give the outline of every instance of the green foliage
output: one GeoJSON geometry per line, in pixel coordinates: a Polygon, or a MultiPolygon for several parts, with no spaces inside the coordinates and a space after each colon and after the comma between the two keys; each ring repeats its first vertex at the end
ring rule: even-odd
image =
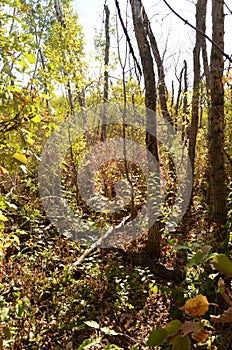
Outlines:
{"type": "MultiPolygon", "coordinates": [[[[185,232],[191,231],[193,223],[201,217],[195,233],[197,244],[177,242],[176,235],[167,237],[168,243],[175,246],[172,252],[165,251],[164,263],[168,265],[171,254],[183,257],[181,264],[187,260],[185,281],[179,286],[164,282],[152,274],[149,269],[128,264],[116,253],[95,250],[80,267],[74,268],[73,263],[83,252],[81,247],[60,235],[45,216],[39,197],[37,182],[37,168],[42,148],[47,138],[60,121],[79,111],[83,88],[86,95],[86,107],[102,102],[104,77],[90,78],[84,51],[84,37],[71,1],[60,1],[64,11],[63,25],[56,17],[53,1],[31,0],[2,0],[0,4],[0,83],[0,270],[0,349],[86,349],[96,347],[103,349],[138,349],[145,347],[146,337],[148,346],[161,346],[179,350],[194,348],[212,342],[213,336],[220,342],[210,320],[190,319],[180,308],[189,299],[201,294],[209,299],[209,312],[215,312],[215,303],[222,290],[215,285],[220,273],[230,279],[232,275],[232,261],[224,254],[211,254],[209,245],[201,241],[206,230],[208,203],[207,142],[205,125],[207,121],[206,96],[203,100],[203,127],[198,133],[195,175],[193,213],[185,232]],[[172,300],[169,322],[162,314],[159,302],[168,304],[172,300]],[[147,336],[151,325],[155,324],[161,318],[160,325],[147,336]],[[212,333],[208,336],[208,327],[212,333]],[[192,334],[199,336],[193,339],[192,334]]],[[[73,210],[88,218],[86,227],[93,225],[100,227],[119,221],[121,213],[116,219],[109,212],[100,216],[78,201],[78,191],[75,185],[76,171],[86,152],[92,150],[87,141],[99,142],[99,130],[90,130],[88,134],[78,138],[62,164],[62,186],[69,203],[73,210]]],[[[137,80],[129,73],[124,92],[122,79],[113,77],[109,87],[110,102],[123,102],[126,94],[126,101],[138,106],[144,105],[144,94],[137,80]]],[[[109,191],[112,195],[116,179],[126,180],[125,163],[118,161],[102,165],[96,176],[96,182],[99,192],[103,194],[104,178],[108,181],[109,191]]],[[[134,188],[135,207],[138,211],[144,203],[147,193],[144,176],[139,168],[128,162],[128,167],[134,188]]],[[[230,91],[226,91],[226,109],[225,148],[228,153],[226,167],[229,180],[231,172],[230,156],[231,150],[231,110],[230,91]]],[[[167,205],[163,210],[167,217],[175,197],[175,173],[163,174],[167,179],[167,205]]],[[[145,132],[128,126],[124,130],[128,138],[145,145],[145,132]]],[[[184,142],[188,128],[187,117],[181,109],[176,121],[178,131],[184,131],[184,142]]],[[[107,129],[109,139],[122,136],[122,125],[110,125],[107,129]]],[[[104,42],[99,35],[95,41],[99,63],[103,61],[104,42]]],[[[226,229],[231,229],[232,215],[232,189],[228,198],[228,220],[226,229]]],[[[167,162],[167,154],[160,144],[161,162],[167,162]]],[[[117,63],[112,54],[109,71],[115,70],[117,63]]],[[[125,211],[130,211],[129,204],[125,211]]],[[[204,317],[209,319],[208,312],[204,317]]]]}
{"type": "Polygon", "coordinates": [[[196,252],[189,260],[186,266],[187,271],[187,275],[184,288],[178,287],[172,291],[172,297],[177,303],[178,309],[184,311],[190,317],[203,316],[207,318],[206,314],[208,309],[212,311],[210,304],[205,296],[206,294],[212,301],[217,297],[217,293],[222,293],[228,305],[228,310],[221,316],[210,316],[212,323],[205,319],[199,320],[199,317],[194,321],[190,321],[177,313],[175,313],[179,319],[175,319],[171,321],[165,326],[159,329],[155,329],[151,332],[147,342],[147,346],[158,346],[169,342],[174,350],[191,349],[191,346],[195,347],[207,344],[210,346],[217,338],[214,334],[217,334],[213,324],[214,320],[220,320],[217,322],[231,322],[230,312],[231,296],[225,296],[226,290],[224,286],[224,282],[221,278],[218,291],[213,281],[218,273],[209,276],[207,272],[209,269],[208,262],[210,261],[215,269],[227,277],[231,278],[231,260],[225,254],[211,253],[211,246],[203,246],[200,251],[196,252]],[[189,299],[190,295],[190,291],[195,297],[189,299]],[[184,303],[184,299],[186,302],[184,306],[180,307],[184,303]]]}
{"type": "Polygon", "coordinates": [[[160,329],[156,329],[152,331],[147,342],[147,346],[155,346],[162,345],[166,339],[167,339],[169,335],[166,329],[162,328],[160,329]]]}
{"type": "Polygon", "coordinates": [[[216,254],[212,256],[211,259],[216,270],[217,270],[221,273],[226,275],[228,277],[232,277],[232,263],[229,259],[225,254],[216,254]]]}
{"type": "Polygon", "coordinates": [[[178,320],[173,320],[170,322],[163,328],[153,330],[150,335],[147,342],[147,346],[156,346],[161,345],[169,338],[173,336],[175,336],[174,338],[169,341],[172,345],[172,350],[190,349],[191,345],[190,338],[187,336],[181,336],[180,334],[176,334],[181,330],[182,326],[182,323],[178,320]]]}
{"type": "Polygon", "coordinates": [[[189,336],[185,336],[177,335],[172,341],[172,350],[190,350],[191,348],[191,342],[189,336]]]}

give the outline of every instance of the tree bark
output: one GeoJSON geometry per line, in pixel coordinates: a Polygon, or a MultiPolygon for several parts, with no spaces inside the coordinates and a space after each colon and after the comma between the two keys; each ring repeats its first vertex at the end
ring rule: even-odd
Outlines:
{"type": "Polygon", "coordinates": [[[173,124],[172,118],[168,110],[167,103],[167,89],[165,81],[165,76],[163,62],[158,47],[156,39],[151,28],[151,26],[144,8],[143,9],[144,23],[148,36],[150,42],[153,55],[155,59],[158,71],[158,78],[159,76],[158,86],[159,100],[163,118],[168,121],[172,126],[173,124]]]}
{"type": "MultiPolygon", "coordinates": [[[[144,23],[143,8],[142,2],[139,0],[130,0],[135,34],[140,54],[143,71],[145,87],[145,104],[147,109],[149,109],[146,116],[147,130],[150,130],[146,134],[146,143],[148,151],[152,153],[156,160],[158,165],[158,149],[157,140],[155,136],[156,134],[156,116],[155,118],[157,94],[153,60],[147,34],[146,27],[144,23]]],[[[149,257],[154,258],[158,258],[160,255],[160,223],[157,221],[151,225],[150,224],[153,220],[152,216],[152,205],[151,203],[147,205],[151,209],[149,213],[149,224],[148,238],[146,246],[146,252],[149,257]]],[[[148,174],[148,179],[152,177],[152,174],[154,171],[158,182],[159,180],[159,170],[157,166],[155,170],[153,165],[152,169],[149,169],[150,177],[148,174]]],[[[148,202],[151,195],[153,197],[154,186],[148,184],[148,202]]]]}
{"type": "Polygon", "coordinates": [[[109,9],[107,5],[104,5],[105,15],[105,41],[106,39],[105,48],[105,54],[104,63],[105,67],[104,72],[104,97],[103,95],[104,103],[103,117],[102,124],[102,130],[101,139],[102,141],[106,140],[107,133],[106,129],[107,115],[107,109],[109,90],[109,74],[108,70],[109,60],[110,38],[109,29],[109,21],[110,13],[109,9]]]}
{"type": "Polygon", "coordinates": [[[183,101],[182,120],[182,141],[184,142],[186,139],[186,133],[187,127],[189,123],[188,114],[189,114],[188,105],[188,77],[187,79],[188,71],[187,62],[188,61],[184,60],[184,92],[183,101]]]}
{"type": "Polygon", "coordinates": [[[212,0],[212,40],[221,48],[220,52],[215,45],[212,45],[211,54],[210,88],[211,94],[211,104],[209,114],[209,155],[210,177],[210,193],[212,201],[212,221],[217,224],[218,232],[218,237],[214,237],[216,241],[222,243],[225,248],[228,242],[228,234],[224,227],[227,218],[226,199],[226,179],[224,161],[224,88],[222,80],[223,76],[224,63],[222,51],[224,50],[224,8],[223,10],[224,0],[212,0]]]}
{"type": "MultiPolygon", "coordinates": [[[[200,31],[196,31],[196,41],[193,56],[194,79],[193,86],[192,109],[191,123],[189,137],[189,147],[188,151],[191,167],[192,168],[188,170],[192,173],[192,179],[194,175],[195,157],[196,147],[196,142],[198,130],[199,118],[199,113],[200,91],[200,84],[201,80],[200,75],[200,57],[201,47],[203,51],[205,39],[201,32],[205,33],[205,22],[206,14],[207,0],[198,0],[196,6],[196,27],[200,29],[200,31]]],[[[204,65],[206,64],[207,60],[205,60],[204,65]]],[[[205,71],[207,71],[207,67],[205,67],[205,71]]]]}

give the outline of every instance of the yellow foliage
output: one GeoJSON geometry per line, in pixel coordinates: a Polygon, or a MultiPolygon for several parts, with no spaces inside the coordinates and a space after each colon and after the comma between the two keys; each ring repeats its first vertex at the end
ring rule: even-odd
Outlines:
{"type": "Polygon", "coordinates": [[[190,315],[191,316],[199,316],[203,315],[208,311],[209,305],[208,301],[206,297],[200,294],[193,298],[192,298],[186,301],[185,305],[183,307],[179,308],[187,313],[186,314],[190,315]]]}

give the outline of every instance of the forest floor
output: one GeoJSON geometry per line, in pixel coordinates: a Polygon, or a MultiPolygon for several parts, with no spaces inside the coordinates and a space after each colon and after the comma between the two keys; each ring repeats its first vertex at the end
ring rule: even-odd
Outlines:
{"type": "MultiPolygon", "coordinates": [[[[184,305],[186,294],[186,281],[175,282],[171,280],[164,279],[162,275],[154,275],[147,266],[134,265],[132,261],[124,261],[123,257],[114,250],[106,249],[97,249],[87,256],[80,266],[74,268],[73,264],[84,251],[77,244],[58,234],[54,228],[46,229],[46,224],[39,221],[17,230],[20,238],[20,245],[14,244],[5,250],[4,262],[1,266],[1,305],[6,311],[6,315],[2,317],[5,349],[148,349],[146,342],[152,329],[165,326],[170,319],[184,320],[184,313],[178,308],[184,305]]],[[[193,216],[185,219],[185,223],[181,225],[175,233],[162,238],[160,263],[168,269],[185,269],[187,255],[195,244],[196,248],[202,245],[202,240],[207,233],[206,221],[193,216]]],[[[142,251],[146,236],[136,244],[136,251],[142,251]]],[[[132,245],[128,245],[123,248],[130,254],[135,249],[132,245]]],[[[165,345],[161,349],[170,349],[170,345],[165,345]]]]}

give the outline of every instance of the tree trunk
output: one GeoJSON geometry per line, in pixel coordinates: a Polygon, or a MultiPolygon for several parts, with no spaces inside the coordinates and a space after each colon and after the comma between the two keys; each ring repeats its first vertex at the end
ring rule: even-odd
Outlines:
{"type": "Polygon", "coordinates": [[[224,163],[224,89],[222,80],[223,76],[224,62],[222,53],[224,49],[224,12],[223,8],[224,2],[223,0],[212,0],[212,41],[221,48],[220,52],[215,45],[212,45],[211,54],[210,90],[211,92],[211,104],[209,114],[209,155],[210,177],[210,193],[212,201],[212,221],[217,225],[218,231],[218,235],[215,239],[215,241],[220,242],[224,249],[227,245],[228,235],[224,227],[227,215],[226,204],[226,179],[224,163]]]}
{"type": "MultiPolygon", "coordinates": [[[[202,34],[198,31],[196,31],[196,41],[194,50],[193,54],[194,68],[193,96],[192,99],[192,113],[190,130],[189,137],[189,148],[188,152],[190,160],[191,167],[192,168],[188,170],[192,172],[192,179],[194,174],[196,143],[198,129],[199,119],[199,112],[200,90],[200,55],[201,49],[204,45],[205,39],[202,34]]],[[[200,29],[204,34],[205,30],[205,20],[206,14],[207,0],[198,0],[196,6],[196,27],[200,29]]],[[[205,63],[208,61],[206,59],[205,63]]]]}
{"type": "MultiPolygon", "coordinates": [[[[155,158],[158,165],[158,149],[156,136],[156,118],[155,116],[157,95],[153,61],[150,46],[147,37],[147,33],[143,15],[143,6],[140,0],[130,0],[135,34],[138,46],[142,64],[145,87],[145,105],[148,110],[146,118],[147,128],[150,132],[146,132],[146,143],[148,151],[150,151],[155,158]]],[[[150,210],[149,215],[149,223],[148,240],[146,246],[146,252],[150,258],[158,258],[160,255],[160,223],[157,221],[150,226],[152,219],[152,203],[147,203],[150,210]]],[[[148,184],[148,202],[150,196],[153,197],[154,186],[148,184]]],[[[152,178],[151,172],[155,172],[157,179],[159,178],[159,169],[154,169],[154,165],[149,171],[152,178]]],[[[153,179],[154,181],[154,174],[153,179]]]]}
{"type": "Polygon", "coordinates": [[[167,103],[167,89],[165,81],[165,76],[163,62],[162,58],[161,58],[156,39],[152,31],[151,26],[146,13],[143,6],[143,9],[144,23],[149,39],[151,46],[152,51],[155,59],[158,71],[158,78],[159,76],[158,86],[159,100],[163,118],[168,121],[172,126],[173,124],[172,118],[168,110],[167,103]]]}
{"type": "Polygon", "coordinates": [[[183,101],[182,120],[182,141],[185,142],[186,138],[186,131],[189,124],[188,113],[189,115],[188,102],[188,77],[187,79],[188,71],[187,62],[188,61],[184,60],[184,92],[183,101]]]}
{"type": "Polygon", "coordinates": [[[102,125],[102,130],[101,139],[103,142],[106,138],[106,129],[107,113],[107,109],[109,90],[109,75],[108,71],[109,59],[110,39],[109,28],[109,21],[110,13],[109,9],[107,5],[104,5],[105,15],[105,41],[106,39],[105,48],[105,54],[104,63],[105,67],[104,74],[104,97],[103,95],[104,101],[104,107],[102,125]]]}

